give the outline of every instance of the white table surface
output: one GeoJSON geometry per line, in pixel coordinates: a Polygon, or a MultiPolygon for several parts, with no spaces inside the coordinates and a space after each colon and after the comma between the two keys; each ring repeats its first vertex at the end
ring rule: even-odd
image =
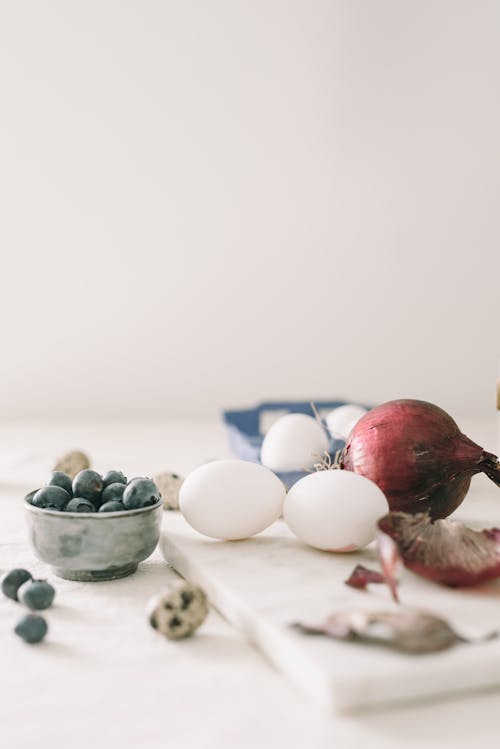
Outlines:
{"type": "MultiPolygon", "coordinates": [[[[50,747],[142,748],[146,749],[196,747],[213,749],[282,746],[292,749],[307,747],[416,748],[498,747],[500,691],[339,718],[305,699],[214,611],[194,638],[180,643],[168,642],[147,626],[144,610],[147,600],[174,574],[156,551],[134,576],[109,583],[76,583],[53,577],[46,566],[36,560],[29,548],[21,500],[24,493],[42,481],[56,456],[72,447],[87,449],[98,471],[116,467],[137,476],[168,468],[184,474],[205,460],[229,455],[223,428],[218,422],[185,421],[162,422],[58,423],[3,422],[0,427],[0,570],[21,566],[53,581],[58,593],[54,607],[46,613],[51,632],[44,644],[29,647],[13,635],[13,626],[22,613],[21,606],[2,597],[0,601],[0,747],[7,749],[50,747]]],[[[459,514],[500,524],[500,493],[484,477],[477,477],[459,514]]],[[[462,423],[465,432],[496,453],[496,422],[494,414],[488,423],[462,423]]]]}

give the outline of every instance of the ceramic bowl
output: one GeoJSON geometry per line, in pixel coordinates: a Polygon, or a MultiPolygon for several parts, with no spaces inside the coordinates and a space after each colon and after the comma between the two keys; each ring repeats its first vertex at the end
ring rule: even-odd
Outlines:
{"type": "Polygon", "coordinates": [[[37,508],[28,502],[36,490],[25,496],[25,507],[32,546],[38,558],[51,565],[56,575],[70,580],[85,581],[111,580],[124,577],[136,571],[138,564],[150,555],[158,544],[162,515],[162,502],[140,509],[106,513],[75,513],[37,508]]]}

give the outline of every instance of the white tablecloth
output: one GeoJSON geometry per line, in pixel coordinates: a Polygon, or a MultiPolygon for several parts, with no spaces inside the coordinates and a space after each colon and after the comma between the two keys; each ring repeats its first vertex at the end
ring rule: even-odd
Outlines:
{"type": "MultiPolygon", "coordinates": [[[[104,747],[155,749],[159,747],[213,749],[280,746],[289,749],[344,747],[446,749],[498,747],[500,691],[395,710],[340,717],[325,712],[302,696],[213,611],[195,637],[177,644],[165,640],[148,626],[144,612],[146,602],[173,574],[157,550],[133,577],[107,583],[75,583],[53,577],[45,565],[37,561],[29,548],[21,500],[25,492],[42,482],[54,457],[72,447],[87,448],[97,469],[120,468],[135,476],[169,468],[184,473],[205,460],[228,455],[224,432],[218,422],[172,422],[56,423],[5,423],[0,426],[0,565],[2,572],[16,566],[28,567],[35,575],[49,578],[57,590],[56,602],[47,613],[50,631],[45,643],[28,647],[13,634],[14,623],[23,614],[22,606],[2,597],[0,601],[0,746],[4,749],[104,747]]],[[[473,508],[500,517],[500,494],[479,476],[463,514],[474,515],[473,508]]],[[[496,444],[494,419],[490,424],[472,425],[466,431],[494,452],[496,444]]]]}

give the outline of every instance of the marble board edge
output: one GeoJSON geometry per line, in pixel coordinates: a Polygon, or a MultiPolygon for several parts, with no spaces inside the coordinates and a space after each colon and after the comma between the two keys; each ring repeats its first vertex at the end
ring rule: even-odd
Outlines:
{"type": "Polygon", "coordinates": [[[390,689],[378,680],[359,680],[351,684],[337,680],[334,673],[329,673],[308,652],[307,648],[302,648],[295,634],[268,618],[246,602],[234,589],[218,579],[209,566],[203,566],[188,549],[183,548],[183,536],[176,527],[169,531],[164,528],[160,540],[160,549],[165,559],[180,575],[204,588],[212,604],[228,622],[234,626],[286,677],[300,690],[325,708],[338,713],[353,713],[368,710],[381,710],[400,707],[404,705],[472,694],[500,687],[500,669],[490,669],[488,674],[482,673],[482,669],[469,668],[465,682],[463,678],[463,668],[455,673],[456,680],[449,687],[451,672],[445,680],[435,671],[430,683],[426,680],[425,688],[421,684],[411,696],[404,690],[390,689]]]}

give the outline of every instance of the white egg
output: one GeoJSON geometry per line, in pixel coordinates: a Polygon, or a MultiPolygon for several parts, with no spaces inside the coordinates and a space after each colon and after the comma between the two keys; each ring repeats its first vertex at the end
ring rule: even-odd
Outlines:
{"type": "Polygon", "coordinates": [[[327,428],[333,438],[336,439],[346,440],[356,423],[367,413],[367,409],[354,404],[346,404],[330,411],[326,417],[327,428]]]}
{"type": "Polygon", "coordinates": [[[301,479],[290,488],[286,497],[284,507],[284,518],[289,527],[296,536],[309,545],[319,549],[333,551],[351,551],[364,546],[374,539],[376,530],[376,521],[388,512],[388,505],[385,495],[376,484],[361,475],[345,470],[324,470],[309,475],[301,479]]]}
{"type": "Polygon", "coordinates": [[[193,528],[203,534],[217,539],[234,540],[247,538],[263,530],[273,523],[281,514],[286,491],[284,486],[278,477],[267,468],[258,464],[240,460],[229,459],[215,461],[202,465],[190,473],[184,481],[179,491],[179,509],[186,520],[193,528]]]}
{"type": "Polygon", "coordinates": [[[261,449],[261,463],[274,471],[282,472],[307,470],[312,467],[315,462],[321,459],[322,455],[328,448],[328,439],[324,430],[314,418],[305,414],[291,413],[280,418],[271,426],[264,438],[261,449]]]}

